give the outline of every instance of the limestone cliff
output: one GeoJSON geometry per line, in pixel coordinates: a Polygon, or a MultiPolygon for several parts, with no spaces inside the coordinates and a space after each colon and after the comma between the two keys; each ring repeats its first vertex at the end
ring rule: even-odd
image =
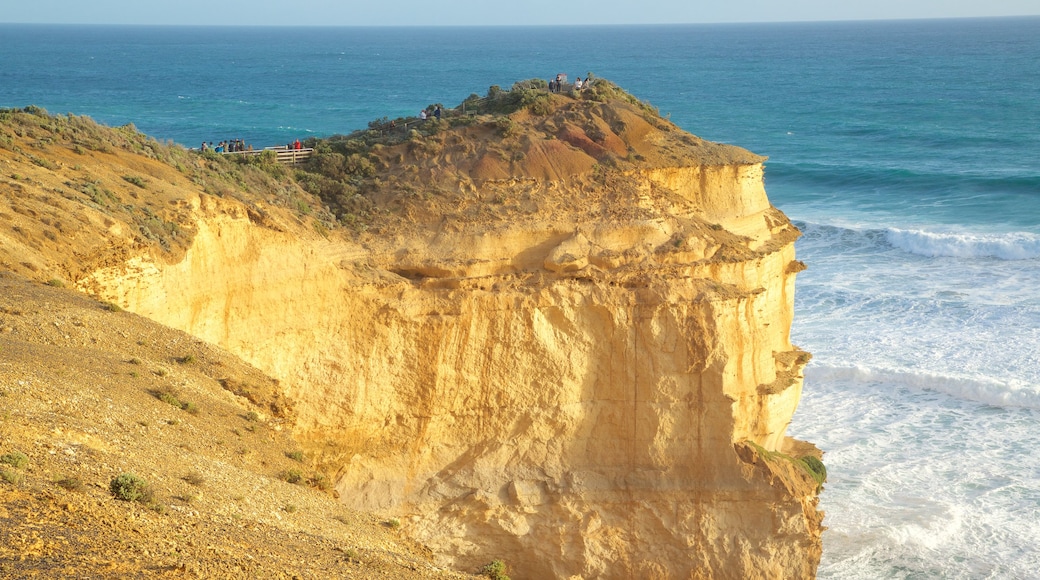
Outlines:
{"type": "MultiPolygon", "coordinates": [[[[267,205],[211,196],[188,186],[174,205],[191,237],[182,254],[128,251],[75,277],[77,286],[155,320],[226,347],[280,380],[297,413],[296,438],[335,475],[341,502],[402,517],[404,532],[430,545],[442,563],[469,570],[493,558],[505,558],[515,578],[812,578],[820,557],[821,512],[816,511],[818,480],[799,458],[819,453],[784,436],[801,394],[801,369],[809,357],[788,341],[793,312],[796,228],[768,202],[762,182],[763,158],[734,147],[705,142],[682,131],[604,81],[601,90],[578,96],[541,94],[505,113],[449,117],[362,150],[327,150],[312,165],[364,162],[365,168],[333,208],[356,229],[347,235],[318,231],[267,205]]],[[[118,222],[106,234],[121,241],[118,222]]]]}

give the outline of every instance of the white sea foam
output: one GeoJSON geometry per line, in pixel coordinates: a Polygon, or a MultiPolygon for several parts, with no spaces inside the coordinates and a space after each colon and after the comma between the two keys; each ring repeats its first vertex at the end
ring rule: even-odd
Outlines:
{"type": "Polygon", "coordinates": [[[916,389],[938,392],[960,399],[973,401],[997,407],[1018,407],[1032,409],[1040,409],[1040,386],[1017,380],[1000,380],[983,377],[961,377],[925,371],[913,371],[855,366],[823,366],[813,364],[806,369],[806,379],[815,382],[829,382],[836,381],[873,384],[884,383],[901,385],[916,389]]]}
{"type": "Polygon", "coordinates": [[[886,240],[892,245],[909,253],[932,257],[983,258],[989,257],[1005,260],[1026,260],[1040,257],[1040,235],[1023,232],[1014,232],[999,234],[942,233],[920,230],[907,230],[890,228],[885,230],[886,240]]]}

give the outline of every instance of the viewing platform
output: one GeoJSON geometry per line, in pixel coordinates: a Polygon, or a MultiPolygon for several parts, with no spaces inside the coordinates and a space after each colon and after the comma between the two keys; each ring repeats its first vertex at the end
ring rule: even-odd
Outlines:
{"type": "Polygon", "coordinates": [[[260,155],[268,151],[272,151],[276,153],[278,162],[285,165],[293,166],[308,161],[313,153],[313,148],[292,149],[285,146],[267,147],[263,149],[257,150],[230,152],[222,152],[223,155],[236,155],[253,156],[260,155]]]}

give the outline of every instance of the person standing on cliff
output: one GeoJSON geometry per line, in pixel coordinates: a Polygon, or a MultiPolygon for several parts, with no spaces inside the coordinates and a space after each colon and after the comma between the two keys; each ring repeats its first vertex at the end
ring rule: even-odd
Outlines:
{"type": "Polygon", "coordinates": [[[434,116],[438,121],[441,119],[442,111],[440,105],[437,105],[434,110],[434,116]]]}

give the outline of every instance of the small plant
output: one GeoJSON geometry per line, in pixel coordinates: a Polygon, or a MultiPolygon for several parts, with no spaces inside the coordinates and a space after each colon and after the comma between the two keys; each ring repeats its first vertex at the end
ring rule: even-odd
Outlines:
{"type": "Polygon", "coordinates": [[[13,452],[0,456],[0,463],[6,464],[18,469],[24,469],[28,464],[28,457],[24,454],[20,452],[13,452]]]}
{"type": "Polygon", "coordinates": [[[293,504],[286,504],[283,509],[288,513],[294,513],[297,511],[297,507],[293,504]]]}
{"type": "Polygon", "coordinates": [[[145,480],[133,474],[128,473],[124,473],[110,480],[110,491],[116,498],[126,501],[135,501],[146,504],[151,502],[153,498],[153,493],[145,480]]]}
{"type": "Polygon", "coordinates": [[[502,560],[497,559],[485,564],[480,570],[478,574],[495,580],[509,580],[509,577],[506,573],[506,565],[502,560]]]}
{"type": "Polygon", "coordinates": [[[189,413],[189,414],[196,415],[199,411],[197,407],[194,403],[183,401],[181,401],[177,394],[169,390],[163,390],[155,393],[155,396],[160,400],[172,406],[176,407],[189,413]]]}
{"type": "Polygon", "coordinates": [[[352,548],[348,548],[343,550],[342,551],[348,562],[353,563],[360,563],[360,555],[358,551],[352,548]]]}
{"type": "Polygon", "coordinates": [[[304,456],[302,451],[297,450],[295,451],[287,452],[286,457],[298,462],[302,463],[304,460],[304,456]]]}
{"type": "Polygon", "coordinates": [[[197,487],[201,487],[205,482],[205,478],[201,473],[197,472],[192,472],[182,477],[184,481],[192,485],[197,487]]]}
{"type": "Polygon", "coordinates": [[[138,365],[142,364],[142,361],[138,358],[134,357],[127,361],[130,364],[138,365]]]}
{"type": "Polygon", "coordinates": [[[307,483],[312,487],[315,487],[323,491],[328,491],[332,486],[331,480],[323,473],[315,473],[308,479],[307,483]]]}
{"type": "Polygon", "coordinates": [[[245,419],[250,422],[255,422],[259,421],[259,414],[255,411],[250,410],[245,416],[245,419]]]}
{"type": "Polygon", "coordinates": [[[193,354],[188,354],[183,356],[176,359],[180,364],[192,364],[197,361],[193,354]]]}
{"type": "Polygon", "coordinates": [[[47,285],[58,288],[65,288],[65,283],[61,280],[57,278],[52,278],[46,282],[47,285]]]}
{"type": "Polygon", "coordinates": [[[166,391],[159,393],[158,398],[162,401],[173,406],[178,408],[182,408],[182,404],[176,396],[169,392],[166,391]]]}
{"type": "Polygon", "coordinates": [[[297,469],[291,469],[282,473],[281,478],[288,483],[292,484],[296,484],[303,480],[303,475],[301,471],[297,469]]]}
{"type": "Polygon", "coordinates": [[[70,476],[66,476],[54,481],[55,484],[69,491],[83,492],[84,488],[82,481],[78,478],[70,476]]]}
{"type": "Polygon", "coordinates": [[[125,175],[121,177],[129,183],[139,188],[144,189],[148,186],[147,185],[144,179],[138,176],[129,175],[125,175]]]}
{"type": "Polygon", "coordinates": [[[384,522],[385,526],[393,530],[397,530],[401,527],[401,523],[399,519],[395,518],[392,518],[384,522]]]}
{"type": "Polygon", "coordinates": [[[16,471],[7,469],[0,468],[0,479],[14,485],[20,484],[24,476],[16,471]]]}
{"type": "Polygon", "coordinates": [[[118,305],[114,303],[110,302],[102,302],[101,305],[102,309],[112,312],[121,312],[123,309],[118,305]]]}

